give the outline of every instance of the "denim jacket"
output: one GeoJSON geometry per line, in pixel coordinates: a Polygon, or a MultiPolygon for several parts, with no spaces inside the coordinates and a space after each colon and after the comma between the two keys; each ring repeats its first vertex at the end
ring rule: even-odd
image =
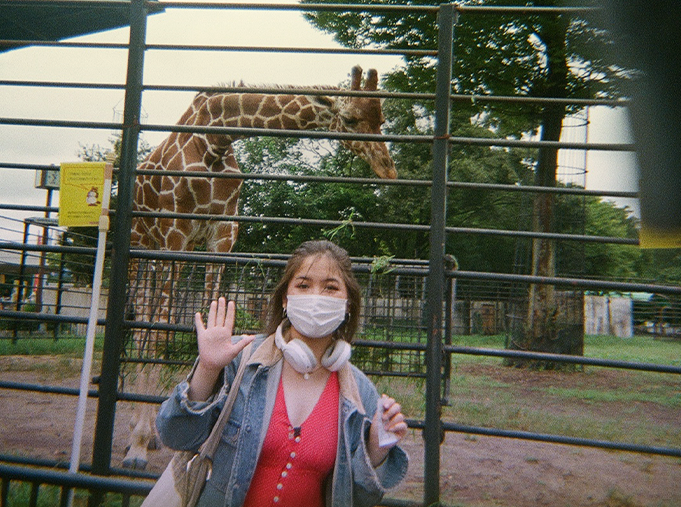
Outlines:
{"type": "MultiPolygon", "coordinates": [[[[274,336],[259,335],[255,341],[230,418],[225,428],[214,458],[212,474],[199,501],[198,507],[242,507],[255,470],[273,409],[283,363],[282,352],[274,345],[274,336]]],[[[375,469],[371,465],[367,450],[368,433],[378,400],[378,394],[374,385],[359,369],[348,363],[338,371],[340,387],[338,444],[336,460],[332,475],[325,483],[327,507],[369,507],[379,502],[386,490],[398,484],[407,475],[408,457],[399,446],[393,447],[382,464],[375,469]]],[[[223,382],[217,393],[205,402],[190,401],[187,396],[189,377],[175,388],[168,400],[163,403],[156,420],[157,428],[164,444],[175,450],[196,450],[208,436],[226,399],[228,388],[236,372],[241,355],[225,368],[223,382]]]]}

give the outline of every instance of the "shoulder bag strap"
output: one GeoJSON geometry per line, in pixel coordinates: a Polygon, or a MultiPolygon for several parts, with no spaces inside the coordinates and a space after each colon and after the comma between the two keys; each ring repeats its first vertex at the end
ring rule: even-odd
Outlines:
{"type": "Polygon", "coordinates": [[[202,444],[199,455],[203,457],[208,457],[211,461],[220,440],[220,437],[231,413],[235,400],[239,390],[239,386],[251,354],[252,344],[249,344],[243,351],[241,360],[236,374],[231,384],[228,395],[223,408],[207,440],[202,444]]]}

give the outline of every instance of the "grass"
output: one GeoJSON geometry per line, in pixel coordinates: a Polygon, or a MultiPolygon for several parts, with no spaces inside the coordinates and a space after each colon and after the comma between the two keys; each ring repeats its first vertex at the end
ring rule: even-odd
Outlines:
{"type": "MultiPolygon", "coordinates": [[[[67,337],[56,340],[52,338],[38,338],[37,337],[21,337],[14,343],[9,339],[4,339],[0,340],[0,356],[17,355],[61,355],[71,357],[82,357],[84,350],[86,341],[84,337],[67,337]]],[[[99,337],[95,339],[95,352],[101,352],[103,345],[103,337],[99,337]]]]}
{"type": "Polygon", "coordinates": [[[648,336],[638,336],[624,339],[613,336],[586,336],[585,341],[585,356],[602,359],[628,361],[677,366],[681,366],[681,341],[655,339],[648,336]]]}
{"type": "MultiPolygon", "coordinates": [[[[681,429],[678,425],[678,411],[681,406],[681,379],[679,375],[588,366],[581,372],[537,372],[504,367],[500,358],[463,355],[453,355],[450,382],[449,406],[443,407],[443,419],[461,424],[650,445],[681,447],[681,429]]],[[[585,356],[606,359],[670,365],[680,365],[681,342],[662,341],[647,337],[624,339],[607,336],[588,336],[585,340],[585,356]]],[[[425,383],[424,379],[382,378],[376,380],[379,389],[392,394],[400,400],[408,417],[421,420],[425,415],[425,383]]],[[[454,341],[457,345],[497,349],[504,348],[504,336],[460,336],[454,341]]]]}
{"type": "MultiPolygon", "coordinates": [[[[681,407],[681,380],[678,375],[586,366],[583,372],[535,372],[503,367],[501,358],[463,355],[453,355],[450,382],[449,405],[443,408],[443,418],[461,424],[618,441],[681,447],[681,433],[674,415],[681,407]],[[650,420],[655,414],[659,415],[659,421],[650,420]]],[[[586,336],[585,341],[585,356],[606,359],[681,366],[681,342],[659,340],[643,336],[626,339],[609,336],[586,336]]],[[[60,356],[60,362],[47,364],[37,359],[32,368],[39,372],[72,371],[72,359],[82,358],[85,342],[84,338],[61,339],[56,341],[50,338],[25,338],[14,344],[9,340],[0,340],[0,355],[60,356]]],[[[411,418],[422,419],[425,415],[425,379],[381,377],[374,379],[380,391],[394,395],[402,403],[404,412],[411,418]]],[[[505,336],[457,336],[452,340],[456,345],[496,349],[504,349],[505,336]]],[[[96,339],[96,356],[101,355],[102,337],[96,339]]]]}
{"type": "MultiPolygon", "coordinates": [[[[502,358],[466,355],[453,355],[450,381],[449,404],[442,409],[443,420],[467,425],[506,429],[654,446],[681,448],[681,428],[677,423],[681,399],[681,379],[679,375],[587,366],[580,372],[535,371],[504,367],[502,358]]],[[[21,360],[23,370],[30,364],[31,371],[54,375],[75,371],[71,364],[82,357],[85,340],[80,338],[54,340],[50,338],[26,338],[13,345],[10,340],[0,340],[0,355],[37,356],[21,360]],[[60,357],[57,361],[46,361],[47,355],[60,357]]],[[[607,336],[591,336],[585,338],[585,356],[655,364],[679,365],[681,342],[657,340],[650,337],[623,339],[607,336]]],[[[411,419],[423,419],[425,415],[425,379],[389,377],[376,377],[375,381],[379,390],[395,397],[403,406],[403,412],[411,419]]],[[[457,345],[496,349],[504,349],[504,336],[457,336],[453,342],[457,345]]],[[[9,506],[28,505],[29,486],[13,484],[9,506]]],[[[42,486],[38,506],[52,505],[56,494],[47,486],[42,486]]],[[[610,507],[634,507],[624,495],[613,494],[606,505],[610,507]]],[[[96,344],[96,355],[101,356],[102,341],[100,337],[96,344]]],[[[120,506],[119,500],[111,497],[109,506],[120,506]]],[[[524,460],[532,464],[538,459],[529,454],[524,460]]],[[[466,435],[469,440],[477,440],[477,435],[466,435]]],[[[12,361],[5,361],[7,367],[12,367],[12,361]]],[[[136,505],[137,498],[130,503],[136,505]]]]}
{"type": "MultiPolygon", "coordinates": [[[[7,501],[7,507],[18,507],[31,505],[32,485],[27,483],[15,483],[10,484],[8,492],[7,501]]],[[[41,485],[37,493],[36,502],[37,507],[52,507],[60,505],[61,488],[57,486],[47,485],[41,485]]],[[[109,493],[105,497],[102,503],[102,507],[120,507],[124,505],[122,495],[109,493]]],[[[73,507],[87,507],[89,496],[87,492],[82,490],[76,490],[73,501],[73,507]]],[[[137,506],[141,504],[142,499],[138,497],[133,497],[130,502],[130,505],[137,506]]]]}

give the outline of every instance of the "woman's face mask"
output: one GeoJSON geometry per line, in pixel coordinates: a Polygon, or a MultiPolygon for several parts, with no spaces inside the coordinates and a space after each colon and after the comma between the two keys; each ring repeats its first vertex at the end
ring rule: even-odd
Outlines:
{"type": "Polygon", "coordinates": [[[300,267],[289,282],[285,302],[287,315],[292,325],[301,335],[311,338],[322,338],[330,335],[344,322],[347,311],[347,289],[341,273],[336,263],[329,255],[311,255],[303,261],[300,267]]]}
{"type": "Polygon", "coordinates": [[[311,295],[288,295],[286,311],[291,324],[301,335],[311,338],[321,338],[332,334],[345,320],[347,304],[347,299],[329,296],[311,295]]]}

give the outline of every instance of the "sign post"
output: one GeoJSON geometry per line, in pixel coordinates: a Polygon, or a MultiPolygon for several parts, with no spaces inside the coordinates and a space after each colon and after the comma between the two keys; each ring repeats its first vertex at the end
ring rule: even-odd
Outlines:
{"type": "MultiPolygon", "coordinates": [[[[112,180],[113,164],[104,162],[98,163],[85,163],[61,164],[59,226],[78,227],[97,225],[99,230],[92,288],[92,293],[87,330],[84,356],[80,379],[79,396],[69,470],[70,473],[77,473],[79,469],[82,439],[91,372],[98,312],[104,264],[106,239],[109,226],[109,208],[112,180]]],[[[73,504],[74,490],[69,491],[68,506],[73,504]]]]}

